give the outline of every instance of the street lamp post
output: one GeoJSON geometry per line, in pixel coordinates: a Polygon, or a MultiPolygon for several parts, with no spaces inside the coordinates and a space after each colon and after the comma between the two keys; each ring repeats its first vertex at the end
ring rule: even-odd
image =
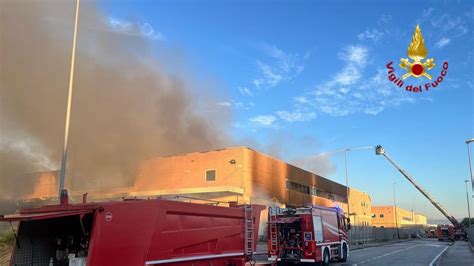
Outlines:
{"type": "Polygon", "coordinates": [[[59,201],[62,203],[63,198],[67,198],[67,192],[65,189],[65,179],[67,159],[67,153],[68,141],[70,122],[71,111],[72,99],[73,88],[74,72],[75,62],[76,46],[77,34],[78,22],[79,14],[80,0],[76,0],[76,5],[74,25],[73,42],[71,59],[70,72],[68,92],[67,107],[66,113],[65,128],[64,142],[59,180],[59,201]]]}
{"type": "Polygon", "coordinates": [[[465,141],[465,142],[467,146],[468,156],[468,160],[470,172],[471,182],[473,192],[474,190],[474,178],[472,170],[472,165],[471,161],[470,148],[469,144],[472,142],[474,142],[474,138],[472,138],[470,139],[465,141]]]}
{"type": "Polygon", "coordinates": [[[471,227],[471,221],[470,206],[468,192],[468,188],[467,183],[468,185],[469,180],[465,180],[464,182],[465,182],[466,193],[467,205],[468,211],[468,215],[469,227],[471,227]]]}
{"type": "Polygon", "coordinates": [[[337,153],[344,152],[345,164],[345,176],[346,188],[347,208],[347,215],[350,223],[350,208],[349,197],[350,191],[348,181],[348,164],[347,155],[349,151],[354,150],[368,149],[372,149],[375,147],[373,146],[365,146],[363,147],[349,148],[345,148],[341,150],[331,151],[333,152],[327,152],[316,155],[316,156],[324,154],[333,154],[337,153]]]}
{"type": "Polygon", "coordinates": [[[348,184],[348,170],[347,157],[347,153],[349,150],[347,147],[344,151],[345,157],[345,175],[346,189],[347,207],[347,211],[349,222],[350,224],[350,211],[349,194],[350,192],[348,184]]]}
{"type": "Polygon", "coordinates": [[[396,197],[395,188],[396,182],[394,182],[393,185],[393,194],[394,208],[395,220],[395,224],[397,232],[397,236],[399,240],[400,238],[400,237],[398,225],[398,219],[397,210],[396,197]]]}
{"type": "Polygon", "coordinates": [[[415,225],[417,224],[416,215],[416,198],[414,195],[413,200],[413,220],[415,225]]]}
{"type": "Polygon", "coordinates": [[[348,182],[348,168],[347,155],[348,151],[353,150],[371,149],[375,148],[372,146],[364,146],[366,147],[347,148],[344,149],[345,159],[345,175],[346,187],[347,203],[348,217],[350,222],[350,205],[349,201],[350,195],[350,190],[348,182]]]}

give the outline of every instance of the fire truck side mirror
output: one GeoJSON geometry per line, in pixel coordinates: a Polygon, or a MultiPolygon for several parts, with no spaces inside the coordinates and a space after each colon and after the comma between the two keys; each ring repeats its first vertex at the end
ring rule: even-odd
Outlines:
{"type": "Polygon", "coordinates": [[[350,220],[349,218],[345,218],[347,219],[346,223],[347,227],[346,225],[348,231],[349,230],[351,229],[351,225],[350,220]]]}

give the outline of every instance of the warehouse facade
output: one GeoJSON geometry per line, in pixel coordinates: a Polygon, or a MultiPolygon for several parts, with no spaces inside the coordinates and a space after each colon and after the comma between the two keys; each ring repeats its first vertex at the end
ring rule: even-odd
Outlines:
{"type": "Polygon", "coordinates": [[[401,208],[397,206],[372,206],[372,226],[378,227],[391,228],[398,228],[418,226],[427,226],[427,217],[422,214],[416,213],[412,210],[411,211],[401,208]]]}
{"type": "MultiPolygon", "coordinates": [[[[246,147],[236,147],[204,152],[197,152],[174,156],[155,158],[142,162],[131,195],[141,197],[152,195],[187,195],[191,198],[203,198],[219,202],[260,203],[268,206],[273,205],[300,207],[318,205],[331,207],[338,206],[347,211],[347,188],[343,185],[246,147]]],[[[371,219],[371,200],[369,195],[351,188],[349,194],[351,220],[361,225],[370,225],[371,219]]]]}
{"type": "MultiPolygon", "coordinates": [[[[230,202],[242,203],[256,203],[271,206],[278,206],[301,207],[316,205],[331,207],[337,206],[347,211],[347,188],[343,185],[246,147],[236,147],[203,152],[197,152],[165,157],[152,158],[141,162],[134,180],[133,186],[104,191],[83,191],[89,193],[89,198],[93,200],[118,199],[125,197],[150,198],[158,196],[164,198],[178,198],[182,200],[226,205],[230,202]]],[[[354,225],[369,226],[372,220],[371,215],[371,199],[369,195],[354,189],[349,188],[349,199],[351,220],[354,225]]],[[[56,186],[50,183],[56,181],[52,174],[42,173],[34,192],[27,199],[57,197],[56,186]],[[47,183],[51,184],[52,190],[47,190],[47,183]]],[[[74,186],[68,186],[73,197],[79,199],[82,191],[74,190],[74,186]]]]}

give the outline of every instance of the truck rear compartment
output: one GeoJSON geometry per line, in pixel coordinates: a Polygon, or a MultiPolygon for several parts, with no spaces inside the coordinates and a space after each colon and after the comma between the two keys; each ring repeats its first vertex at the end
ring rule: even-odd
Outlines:
{"type": "Polygon", "coordinates": [[[292,223],[287,223],[279,224],[279,237],[280,235],[279,243],[281,243],[282,249],[280,257],[282,261],[299,261],[303,256],[301,246],[302,248],[302,234],[300,222],[301,221],[297,220],[292,223]]]}
{"type": "Polygon", "coordinates": [[[22,221],[19,228],[17,245],[12,258],[12,265],[48,265],[52,262],[53,265],[69,265],[69,257],[81,258],[80,257],[86,258],[88,251],[93,218],[93,212],[88,214],[76,215],[40,220],[22,221]]]}
{"type": "Polygon", "coordinates": [[[307,263],[315,263],[322,262],[325,266],[332,260],[346,261],[348,256],[348,249],[349,251],[347,232],[351,226],[347,224],[342,210],[338,207],[313,206],[305,208],[288,208],[270,207],[268,213],[268,245],[269,261],[276,261],[280,265],[307,263]]]}

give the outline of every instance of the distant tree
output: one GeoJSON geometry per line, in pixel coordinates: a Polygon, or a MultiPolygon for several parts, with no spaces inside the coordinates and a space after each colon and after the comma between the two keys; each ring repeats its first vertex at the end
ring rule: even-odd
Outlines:
{"type": "MultiPolygon", "coordinates": [[[[465,218],[461,221],[461,225],[462,223],[465,227],[469,227],[469,218],[465,217],[467,218],[465,218]]],[[[474,226],[474,218],[471,218],[471,225],[474,226]]]]}

